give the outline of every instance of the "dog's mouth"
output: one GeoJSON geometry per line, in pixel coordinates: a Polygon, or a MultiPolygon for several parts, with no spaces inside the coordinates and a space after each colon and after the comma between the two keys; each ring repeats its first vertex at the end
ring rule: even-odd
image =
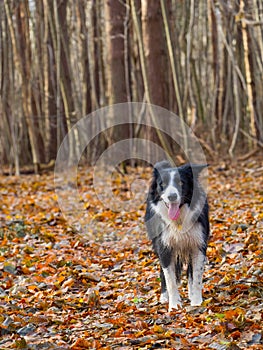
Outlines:
{"type": "Polygon", "coordinates": [[[168,215],[170,219],[175,221],[179,218],[180,214],[180,203],[175,202],[171,202],[167,203],[165,201],[165,204],[168,209],[168,215]]]}

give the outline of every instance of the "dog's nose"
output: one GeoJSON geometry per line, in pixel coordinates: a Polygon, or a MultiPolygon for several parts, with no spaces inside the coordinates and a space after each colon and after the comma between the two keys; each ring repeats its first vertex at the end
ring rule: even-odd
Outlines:
{"type": "Polygon", "coordinates": [[[173,193],[168,195],[168,200],[171,202],[175,202],[176,201],[178,197],[176,193],[173,193]]]}

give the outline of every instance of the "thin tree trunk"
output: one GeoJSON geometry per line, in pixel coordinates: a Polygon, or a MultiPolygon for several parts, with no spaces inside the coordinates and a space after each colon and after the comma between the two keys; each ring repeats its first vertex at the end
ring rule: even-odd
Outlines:
{"type": "MultiPolygon", "coordinates": [[[[253,99],[252,80],[250,64],[249,59],[249,55],[248,38],[246,21],[242,19],[241,21],[242,31],[242,36],[244,52],[244,59],[245,71],[247,88],[248,100],[248,105],[247,107],[248,113],[250,117],[250,131],[252,138],[256,138],[257,134],[256,129],[256,121],[254,107],[253,103],[253,99]]],[[[245,8],[244,0],[240,0],[240,13],[244,13],[244,6],[245,8]]],[[[256,146],[256,144],[254,141],[253,145],[256,146]]]]}
{"type": "Polygon", "coordinates": [[[191,0],[190,5],[190,18],[188,32],[186,36],[187,46],[186,60],[187,66],[187,88],[189,92],[191,115],[191,127],[194,127],[197,121],[196,108],[196,103],[194,97],[191,80],[191,66],[192,46],[193,38],[192,38],[194,22],[195,14],[195,0],[191,0]]]}
{"type": "MultiPolygon", "coordinates": [[[[57,58],[56,65],[57,69],[61,69],[59,73],[59,86],[57,87],[60,91],[64,109],[67,131],[68,132],[71,128],[71,114],[73,110],[73,100],[71,88],[71,79],[70,81],[71,74],[69,66],[69,57],[67,51],[68,39],[68,35],[66,23],[66,12],[67,8],[68,0],[63,0],[59,8],[58,5],[57,0],[54,0],[55,17],[54,18],[55,22],[54,27],[55,36],[54,38],[57,49],[57,58]]],[[[75,140],[72,131],[69,135],[69,152],[68,156],[69,164],[73,164],[75,157],[75,140]]]]}
{"type": "MultiPolygon", "coordinates": [[[[78,3],[76,11],[76,15],[78,19],[78,29],[79,31],[78,50],[80,54],[80,62],[81,80],[79,85],[76,81],[76,86],[80,85],[79,95],[81,106],[81,117],[85,117],[87,113],[91,111],[91,95],[89,92],[91,89],[90,77],[89,66],[89,58],[88,53],[89,47],[85,39],[88,35],[87,31],[85,6],[87,1],[83,0],[78,3]]],[[[75,2],[73,2],[73,7],[75,2]]]]}
{"type": "Polygon", "coordinates": [[[145,54],[145,58],[150,99],[152,103],[169,109],[168,93],[167,80],[168,82],[167,73],[167,62],[165,42],[164,31],[161,14],[161,7],[159,1],[155,1],[141,0],[142,22],[142,32],[145,54]]]}
{"type": "MultiPolygon", "coordinates": [[[[150,105],[152,103],[150,95],[148,78],[147,77],[146,67],[146,63],[144,51],[143,41],[141,32],[138,19],[136,10],[135,1],[131,0],[131,10],[134,27],[138,44],[140,60],[143,80],[145,93],[146,103],[147,101],[150,105]]],[[[171,152],[170,147],[157,126],[156,131],[161,144],[167,155],[167,157],[171,156],[171,152]]],[[[157,117],[150,106],[149,111],[150,109],[150,115],[153,121],[154,125],[158,126],[157,125],[157,121],[156,119],[157,117]]],[[[172,161],[172,156],[171,159],[172,161]]]]}
{"type": "Polygon", "coordinates": [[[234,68],[233,71],[233,90],[234,94],[235,110],[235,114],[236,118],[234,132],[231,144],[229,150],[230,157],[233,158],[233,155],[234,149],[236,146],[239,130],[241,117],[240,108],[240,101],[238,85],[237,74],[234,68]]]}
{"type": "Polygon", "coordinates": [[[26,69],[27,73],[30,66],[29,48],[24,41],[26,38],[29,39],[28,35],[28,29],[25,22],[28,17],[28,13],[26,16],[25,10],[24,3],[20,3],[20,5],[17,10],[18,30],[21,35],[22,43],[21,41],[22,48],[18,51],[17,43],[15,34],[15,30],[12,21],[12,17],[10,11],[9,4],[7,0],[4,1],[8,23],[12,45],[13,50],[14,64],[18,74],[20,74],[22,83],[21,89],[22,95],[23,110],[25,118],[27,123],[32,155],[35,173],[38,173],[39,169],[40,159],[38,146],[38,142],[37,133],[35,129],[34,122],[32,118],[31,101],[30,91],[31,87],[28,86],[28,80],[26,74],[23,70],[26,69]],[[22,26],[21,18],[24,20],[23,25],[22,26]]]}
{"type": "Polygon", "coordinates": [[[105,18],[106,40],[107,70],[106,69],[107,77],[108,99],[110,104],[125,102],[127,101],[125,78],[124,53],[124,21],[126,9],[124,4],[120,1],[112,0],[108,0],[104,2],[105,10],[105,18]]]}
{"type": "Polygon", "coordinates": [[[99,98],[97,93],[96,74],[98,66],[96,58],[96,52],[95,45],[96,47],[95,39],[96,41],[95,34],[95,29],[96,23],[94,23],[94,16],[96,21],[97,20],[98,20],[94,15],[95,9],[95,5],[93,1],[89,0],[88,3],[86,11],[87,25],[87,36],[88,54],[88,58],[90,81],[90,90],[91,106],[91,110],[96,110],[99,106],[99,98]]]}
{"type": "Polygon", "coordinates": [[[51,140],[50,127],[49,104],[49,74],[48,51],[48,38],[49,34],[48,23],[48,13],[49,11],[48,0],[43,0],[44,30],[43,42],[41,53],[42,51],[43,67],[43,81],[44,89],[43,108],[45,124],[44,138],[45,158],[46,164],[50,159],[50,149],[51,143],[50,145],[51,140]]]}
{"type": "MultiPolygon", "coordinates": [[[[127,102],[127,97],[125,76],[124,47],[124,22],[126,10],[125,4],[123,2],[114,0],[108,0],[104,2],[105,15],[106,47],[106,66],[107,94],[109,105],[120,103],[127,102]]],[[[108,115],[110,122],[109,126],[113,126],[110,131],[108,138],[109,143],[115,142],[122,138],[129,139],[129,128],[128,124],[121,127],[114,127],[114,115],[108,115]]]]}
{"type": "Polygon", "coordinates": [[[171,39],[169,27],[166,10],[164,2],[164,0],[161,0],[161,5],[162,15],[163,19],[167,45],[170,62],[172,74],[174,89],[179,112],[179,116],[181,121],[181,126],[183,133],[184,146],[184,150],[187,152],[188,147],[186,133],[184,119],[183,110],[179,88],[178,80],[176,72],[174,57],[171,39]]]}

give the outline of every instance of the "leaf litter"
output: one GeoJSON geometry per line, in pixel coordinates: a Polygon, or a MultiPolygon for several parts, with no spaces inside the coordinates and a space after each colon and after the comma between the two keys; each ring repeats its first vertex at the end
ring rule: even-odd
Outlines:
{"type": "MultiPolygon", "coordinates": [[[[141,201],[133,212],[112,211],[100,202],[92,187],[92,170],[79,168],[78,187],[82,197],[88,222],[89,232],[82,231],[68,225],[61,213],[57,203],[53,182],[53,174],[44,174],[40,176],[0,177],[1,210],[0,215],[0,349],[204,349],[263,349],[262,313],[263,307],[263,263],[262,242],[263,220],[263,171],[252,171],[260,167],[259,161],[251,161],[238,166],[211,166],[209,172],[209,196],[211,223],[211,238],[208,249],[208,260],[204,277],[204,301],[201,307],[189,307],[186,278],[182,282],[183,308],[168,315],[166,305],[159,304],[160,282],[157,262],[146,236],[143,220],[145,204],[141,201]]],[[[111,183],[103,182],[100,186],[112,186],[114,196],[129,201],[137,191],[146,194],[141,182],[150,180],[151,169],[139,168],[128,170],[128,174],[122,175],[118,172],[110,179],[111,183]]]]}

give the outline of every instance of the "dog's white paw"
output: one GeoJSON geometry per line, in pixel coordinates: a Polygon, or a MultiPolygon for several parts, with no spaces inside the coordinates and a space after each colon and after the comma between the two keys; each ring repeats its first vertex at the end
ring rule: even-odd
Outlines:
{"type": "Polygon", "coordinates": [[[201,305],[203,301],[202,298],[193,298],[191,301],[191,306],[200,306],[201,305]]]}
{"type": "Polygon", "coordinates": [[[159,300],[161,304],[167,303],[169,301],[168,294],[167,292],[163,292],[165,293],[161,293],[160,300],[159,300]]]}
{"type": "Polygon", "coordinates": [[[171,312],[175,309],[176,310],[180,309],[182,306],[181,301],[179,300],[172,303],[169,303],[169,310],[167,311],[171,312]]]}

